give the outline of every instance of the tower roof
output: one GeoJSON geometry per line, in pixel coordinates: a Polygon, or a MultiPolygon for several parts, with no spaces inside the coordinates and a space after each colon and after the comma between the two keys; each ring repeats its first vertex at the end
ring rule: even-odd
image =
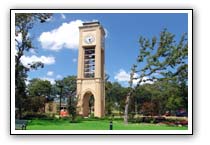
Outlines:
{"type": "Polygon", "coordinates": [[[99,21],[91,21],[89,22],[84,22],[82,26],[79,27],[79,29],[93,28],[96,27],[100,28],[103,32],[103,35],[105,35],[105,32],[102,25],[101,25],[99,21]]]}
{"type": "Polygon", "coordinates": [[[96,21],[92,22],[85,22],[84,21],[83,26],[90,25],[100,25],[100,22],[99,21],[96,21]]]}

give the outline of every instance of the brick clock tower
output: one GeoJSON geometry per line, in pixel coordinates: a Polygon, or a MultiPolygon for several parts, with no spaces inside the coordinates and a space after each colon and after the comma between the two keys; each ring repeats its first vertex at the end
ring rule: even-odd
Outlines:
{"type": "Polygon", "coordinates": [[[100,24],[99,22],[89,22],[87,23],[83,23],[83,26],[79,27],[80,36],[79,39],[78,65],[77,84],[77,97],[78,101],[77,108],[78,106],[77,113],[80,115],[84,116],[88,116],[90,112],[90,109],[89,100],[92,95],[94,99],[94,116],[97,117],[103,117],[105,112],[105,85],[104,76],[105,78],[104,69],[104,39],[105,33],[103,28],[100,24]]]}

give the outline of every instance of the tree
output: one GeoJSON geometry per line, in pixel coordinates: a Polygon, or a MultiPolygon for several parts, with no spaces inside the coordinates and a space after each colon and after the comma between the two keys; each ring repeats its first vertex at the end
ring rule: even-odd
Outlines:
{"type": "MultiPolygon", "coordinates": [[[[175,81],[170,81],[164,80],[166,81],[157,81],[152,84],[148,84],[140,85],[139,86],[135,88],[135,90],[133,94],[133,99],[137,101],[137,110],[141,112],[141,114],[146,115],[162,115],[166,113],[166,111],[172,113],[173,115],[175,111],[181,108],[181,109],[185,109],[186,107],[186,103],[185,105],[184,100],[182,95],[183,93],[181,89],[180,91],[180,84],[179,84],[175,81]]],[[[133,104],[135,103],[130,103],[133,104]]]]}
{"type": "Polygon", "coordinates": [[[187,60],[188,56],[188,50],[187,35],[185,34],[182,35],[178,43],[176,42],[175,35],[167,31],[167,29],[164,29],[160,34],[159,40],[157,42],[157,38],[153,37],[151,42],[148,38],[140,37],[139,44],[140,42],[140,53],[137,60],[139,66],[140,65],[146,62],[146,65],[142,68],[136,71],[140,74],[139,79],[139,83],[141,83],[145,77],[152,81],[157,80],[179,80],[181,84],[181,79],[186,80],[187,80],[188,74],[187,76],[188,68],[187,60]]]}
{"type": "Polygon", "coordinates": [[[41,109],[45,108],[45,105],[46,99],[50,97],[51,91],[51,87],[52,87],[50,82],[46,80],[36,79],[37,78],[30,80],[30,82],[28,86],[28,95],[27,99],[28,105],[27,110],[30,111],[37,112],[41,109]]]}
{"type": "Polygon", "coordinates": [[[65,77],[61,80],[56,81],[56,83],[57,85],[62,83],[63,87],[63,97],[69,98],[68,99],[68,107],[67,105],[68,112],[73,122],[75,120],[76,116],[77,99],[76,96],[76,76],[68,76],[66,77],[65,77]]]}
{"type": "Polygon", "coordinates": [[[112,99],[112,93],[111,95],[112,91],[111,93],[112,89],[112,83],[110,81],[106,81],[105,84],[105,103],[106,101],[105,106],[105,110],[106,110],[105,114],[107,115],[111,115],[112,113],[113,107],[114,105],[112,99]]]}
{"type": "Polygon", "coordinates": [[[33,97],[31,96],[30,98],[29,96],[25,102],[27,102],[26,108],[28,112],[29,111],[36,113],[43,112],[44,112],[45,108],[45,104],[46,98],[43,96],[33,96],[33,97]]]}
{"type": "Polygon", "coordinates": [[[107,115],[111,115],[112,113],[113,108],[114,104],[113,101],[112,97],[113,99],[112,94],[112,90],[113,86],[111,82],[109,81],[109,77],[111,77],[107,74],[105,74],[105,103],[106,101],[105,106],[105,112],[106,110],[105,114],[107,115]]]}
{"type": "MultiPolygon", "coordinates": [[[[163,85],[164,85],[164,89],[163,94],[165,97],[165,109],[167,109],[167,111],[172,112],[170,113],[177,111],[175,110],[179,110],[180,108],[184,109],[182,108],[186,109],[187,106],[186,105],[184,101],[183,92],[184,94],[183,90],[180,89],[180,84],[176,82],[164,82],[163,85]]],[[[189,94],[186,94],[186,98],[188,95],[189,94]]]]}
{"type": "Polygon", "coordinates": [[[51,93],[51,87],[52,89],[51,83],[47,80],[42,80],[37,78],[33,78],[35,79],[30,80],[30,82],[28,86],[29,97],[30,96],[40,96],[49,97],[51,93]]]}
{"type": "Polygon", "coordinates": [[[22,116],[22,110],[24,109],[26,97],[26,86],[25,82],[27,78],[27,72],[32,69],[36,69],[39,67],[43,67],[43,64],[40,62],[33,63],[28,65],[27,67],[22,64],[21,62],[21,58],[24,54],[25,52],[30,50],[33,49],[32,40],[30,36],[29,35],[29,30],[32,29],[34,23],[38,21],[42,23],[44,22],[51,17],[51,14],[31,13],[16,13],[15,18],[15,33],[16,37],[21,37],[21,40],[15,39],[16,43],[16,48],[17,52],[15,56],[15,103],[15,107],[18,108],[18,115],[20,119],[22,116]]]}
{"type": "Polygon", "coordinates": [[[105,85],[106,93],[105,91],[106,95],[105,100],[106,101],[105,105],[106,109],[104,110],[106,110],[106,114],[108,115],[112,115],[113,111],[114,110],[119,112],[120,115],[122,113],[120,112],[124,109],[125,101],[125,97],[127,93],[127,89],[121,86],[118,82],[114,82],[112,83],[108,81],[108,83],[107,81],[105,85]]]}
{"type": "Polygon", "coordinates": [[[130,103],[131,97],[132,96],[134,91],[133,86],[133,80],[135,79],[134,76],[134,75],[136,71],[136,67],[138,66],[134,65],[133,66],[131,69],[130,78],[129,85],[129,89],[128,93],[126,97],[125,105],[124,116],[124,123],[127,124],[128,124],[128,111],[130,103]]]}
{"type": "Polygon", "coordinates": [[[188,48],[187,35],[183,34],[178,42],[176,40],[175,35],[167,31],[167,29],[164,29],[160,34],[159,38],[155,37],[154,37],[150,40],[142,36],[141,36],[139,40],[140,48],[139,53],[136,64],[132,66],[130,77],[130,90],[128,94],[127,93],[124,118],[124,123],[128,123],[128,110],[130,99],[134,92],[136,87],[137,87],[143,82],[150,81],[156,82],[159,81],[166,81],[164,80],[172,81],[176,81],[181,84],[182,83],[186,84],[188,77],[188,66],[187,62],[188,54],[188,48]],[[138,79],[138,83],[137,86],[133,88],[133,83],[132,83],[134,79],[138,79]],[[138,77],[134,78],[134,74],[138,74],[138,77]]]}
{"type": "Polygon", "coordinates": [[[149,116],[147,115],[149,115],[153,116],[155,113],[156,110],[157,112],[156,105],[152,102],[144,102],[142,105],[142,109],[143,115],[149,116]]]}
{"type": "Polygon", "coordinates": [[[63,84],[64,88],[64,92],[63,92],[65,96],[71,97],[69,96],[71,96],[75,97],[76,95],[76,76],[69,76],[65,77],[61,80],[63,84]]]}
{"type": "Polygon", "coordinates": [[[138,114],[140,112],[144,114],[144,111],[142,109],[144,103],[147,102],[152,102],[152,98],[154,93],[153,94],[154,89],[152,87],[153,84],[143,84],[145,85],[140,85],[137,87],[136,87],[132,97],[134,102],[133,104],[135,104],[135,109],[134,107],[135,114],[138,114]]]}

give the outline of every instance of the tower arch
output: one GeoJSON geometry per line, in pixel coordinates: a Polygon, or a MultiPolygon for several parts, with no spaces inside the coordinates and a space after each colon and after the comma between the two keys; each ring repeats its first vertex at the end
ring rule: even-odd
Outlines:
{"type": "Polygon", "coordinates": [[[87,116],[86,117],[92,114],[93,112],[94,114],[95,108],[95,98],[94,93],[93,93],[90,91],[86,91],[82,96],[82,105],[83,111],[82,109],[83,115],[83,116],[87,116]]]}

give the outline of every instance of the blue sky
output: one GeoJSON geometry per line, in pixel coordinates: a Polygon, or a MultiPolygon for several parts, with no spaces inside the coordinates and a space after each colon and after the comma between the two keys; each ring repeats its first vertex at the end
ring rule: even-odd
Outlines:
{"type": "Polygon", "coordinates": [[[187,13],[128,13],[112,13],[108,14],[104,13],[90,14],[86,13],[74,14],[59,14],[53,14],[53,18],[46,23],[38,24],[40,23],[35,24],[33,29],[30,31],[30,35],[33,39],[33,43],[37,50],[25,54],[23,61],[25,62],[29,62],[33,60],[40,60],[44,62],[45,66],[44,68],[29,72],[29,79],[36,78],[46,79],[52,82],[57,79],[70,75],[77,75],[77,59],[78,51],[77,47],[78,43],[78,26],[83,22],[98,20],[108,32],[105,41],[105,65],[106,73],[109,74],[111,81],[117,81],[124,85],[126,85],[130,69],[133,63],[135,63],[138,53],[139,47],[138,40],[141,35],[150,38],[155,35],[157,37],[162,29],[166,28],[177,36],[176,39],[179,39],[182,34],[188,31],[187,13]]]}

